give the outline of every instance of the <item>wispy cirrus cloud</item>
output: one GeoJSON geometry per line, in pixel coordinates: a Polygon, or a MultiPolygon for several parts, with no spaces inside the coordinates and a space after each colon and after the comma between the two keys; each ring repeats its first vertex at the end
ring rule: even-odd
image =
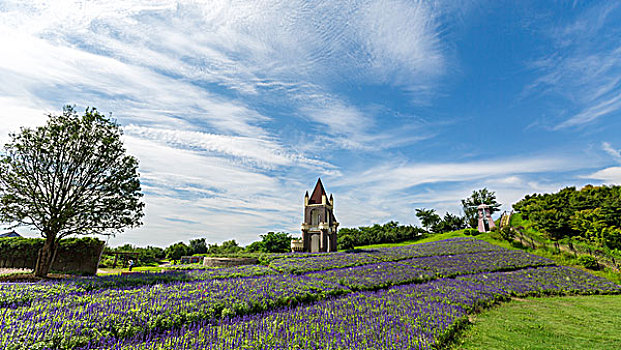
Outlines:
{"type": "Polygon", "coordinates": [[[621,149],[616,149],[608,142],[603,142],[602,145],[602,149],[608,154],[614,158],[617,162],[621,162],[621,149]]]}
{"type": "Polygon", "coordinates": [[[330,182],[336,185],[341,197],[345,194],[347,200],[337,200],[337,207],[344,206],[348,209],[342,221],[366,224],[396,220],[406,223],[417,223],[414,208],[434,208],[440,213],[448,212],[463,215],[460,200],[471,195],[472,191],[485,187],[496,192],[499,203],[503,204],[502,210],[511,210],[511,205],[523,198],[525,194],[557,191],[568,184],[578,186],[586,184],[584,176],[575,177],[572,173],[581,170],[584,166],[567,157],[540,157],[531,158],[499,159],[482,162],[478,161],[457,163],[409,164],[391,163],[373,167],[366,172],[350,174],[330,182]]]}
{"type": "MultiPolygon", "coordinates": [[[[322,109],[328,114],[334,112],[333,120],[350,119],[352,114],[343,111],[358,109],[331,91],[333,83],[376,84],[399,85],[413,92],[432,93],[437,78],[443,74],[446,65],[438,19],[444,9],[436,3],[397,0],[308,2],[278,0],[258,2],[236,1],[129,1],[59,1],[5,2],[1,11],[3,47],[11,47],[11,55],[3,55],[3,76],[11,87],[22,86],[34,97],[46,92],[43,98],[55,104],[82,100],[100,106],[122,107],[125,114],[145,123],[153,123],[153,115],[157,113],[159,123],[195,125],[191,121],[208,119],[211,126],[224,133],[266,136],[265,130],[257,125],[270,119],[244,106],[241,95],[248,104],[254,96],[259,100],[269,99],[290,104],[291,114],[323,123],[327,117],[307,111],[322,109]]],[[[360,124],[375,119],[373,115],[360,116],[360,124]]]]}
{"type": "Polygon", "coordinates": [[[583,166],[572,160],[558,157],[533,157],[490,161],[478,161],[458,163],[437,163],[407,164],[389,163],[376,166],[354,177],[340,181],[339,184],[345,186],[367,186],[380,185],[381,192],[402,191],[417,185],[445,182],[457,182],[511,175],[515,174],[540,173],[551,171],[567,171],[573,169],[578,169],[583,166]]]}
{"type": "Polygon", "coordinates": [[[208,152],[210,156],[221,155],[230,157],[234,160],[264,169],[274,169],[280,166],[298,166],[311,169],[336,169],[334,165],[321,160],[308,158],[301,154],[295,153],[276,140],[242,136],[232,136],[217,134],[213,134],[196,131],[144,127],[131,124],[123,128],[126,134],[131,136],[162,143],[180,149],[187,149],[200,152],[208,152]]]}
{"type": "MultiPolygon", "coordinates": [[[[346,226],[356,226],[394,219],[412,223],[413,207],[421,204],[451,209],[474,188],[487,185],[502,189],[503,201],[509,201],[528,190],[552,188],[561,182],[542,179],[543,174],[571,172],[582,165],[563,157],[509,157],[501,155],[487,162],[445,162],[448,147],[418,149],[418,144],[438,134],[442,120],[427,123],[404,116],[413,113],[412,105],[427,105],[443,92],[438,90],[451,65],[445,37],[451,11],[463,10],[465,2],[386,0],[311,1],[293,0],[244,1],[100,0],[92,1],[5,1],[0,7],[0,44],[8,53],[0,56],[0,132],[43,122],[45,112],[57,112],[64,103],[97,106],[101,112],[112,111],[124,128],[128,152],[139,157],[147,210],[145,226],[114,239],[114,244],[129,242],[141,244],[146,238],[159,245],[206,235],[211,242],[234,238],[245,245],[270,229],[298,232],[303,194],[320,174],[337,200],[337,218],[346,226]],[[403,109],[397,117],[385,100],[396,95],[403,109]]],[[[614,113],[618,83],[618,52],[612,44],[594,53],[571,40],[580,30],[571,28],[557,35],[561,54],[538,61],[541,77],[531,88],[535,91],[562,94],[577,104],[573,122],[576,126],[614,113]]]]}
{"type": "Polygon", "coordinates": [[[562,97],[568,104],[554,123],[553,130],[584,126],[602,118],[618,115],[621,110],[621,47],[618,38],[621,33],[618,27],[609,25],[621,20],[621,7],[612,3],[602,3],[583,13],[572,23],[562,26],[555,26],[547,31],[551,42],[550,53],[530,64],[531,68],[539,73],[539,77],[525,89],[528,94],[537,94],[542,93],[562,97]]]}
{"type": "MultiPolygon", "coordinates": [[[[119,116],[138,123],[158,123],[175,127],[183,122],[186,127],[204,127],[206,121],[218,132],[248,136],[268,136],[264,126],[271,119],[246,105],[270,100],[279,104],[288,103],[292,115],[333,126],[352,125],[348,121],[355,117],[359,125],[372,124],[376,116],[362,112],[332,91],[334,82],[398,85],[429,96],[446,66],[440,35],[438,18],[444,10],[440,5],[419,1],[388,0],[339,2],[273,1],[257,2],[235,1],[133,1],[111,1],[7,2],[0,13],[3,23],[3,47],[11,47],[12,54],[5,56],[0,68],[4,68],[3,77],[10,77],[8,86],[24,86],[35,97],[45,91],[44,99],[56,104],[79,101],[123,111],[119,116]],[[322,110],[324,114],[308,112],[322,110]],[[62,96],[72,95],[69,101],[62,96]]],[[[347,137],[343,131],[341,145],[347,147],[374,133],[368,131],[347,137]]]]}

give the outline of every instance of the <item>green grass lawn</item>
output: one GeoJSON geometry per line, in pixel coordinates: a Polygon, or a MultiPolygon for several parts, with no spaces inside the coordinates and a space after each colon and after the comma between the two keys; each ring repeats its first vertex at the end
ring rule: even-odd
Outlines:
{"type": "Polygon", "coordinates": [[[616,296],[583,296],[532,298],[515,300],[486,311],[473,317],[473,324],[465,329],[449,349],[591,349],[621,349],[621,296],[616,296]]]}

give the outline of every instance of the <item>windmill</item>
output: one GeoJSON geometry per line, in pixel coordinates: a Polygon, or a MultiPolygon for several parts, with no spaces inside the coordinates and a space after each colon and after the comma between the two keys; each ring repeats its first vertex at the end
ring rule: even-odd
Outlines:
{"type": "Polygon", "coordinates": [[[477,206],[467,206],[470,208],[476,208],[478,215],[478,232],[486,232],[490,230],[496,226],[491,216],[491,208],[496,208],[500,206],[500,204],[491,205],[485,204],[481,204],[477,206]]]}

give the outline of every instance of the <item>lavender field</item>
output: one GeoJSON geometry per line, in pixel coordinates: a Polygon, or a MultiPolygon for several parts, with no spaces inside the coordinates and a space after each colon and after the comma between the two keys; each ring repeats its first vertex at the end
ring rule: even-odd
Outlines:
{"type": "Polygon", "coordinates": [[[621,293],[621,287],[582,271],[555,265],[552,261],[518,251],[507,250],[475,239],[453,239],[433,243],[352,253],[282,255],[271,261],[269,266],[242,267],[216,270],[178,271],[127,277],[90,278],[68,282],[0,285],[0,349],[327,349],[428,349],[443,343],[467,320],[467,315],[493,303],[507,300],[513,296],[537,296],[571,294],[600,294],[621,293]]]}

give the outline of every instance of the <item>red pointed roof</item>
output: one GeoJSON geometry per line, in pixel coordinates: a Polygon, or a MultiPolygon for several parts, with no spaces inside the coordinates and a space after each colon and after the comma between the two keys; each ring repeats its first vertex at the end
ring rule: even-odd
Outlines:
{"type": "Polygon", "coordinates": [[[322,204],[322,195],[326,195],[326,192],[324,188],[320,178],[319,178],[315,187],[309,200],[309,204],[322,204]]]}

